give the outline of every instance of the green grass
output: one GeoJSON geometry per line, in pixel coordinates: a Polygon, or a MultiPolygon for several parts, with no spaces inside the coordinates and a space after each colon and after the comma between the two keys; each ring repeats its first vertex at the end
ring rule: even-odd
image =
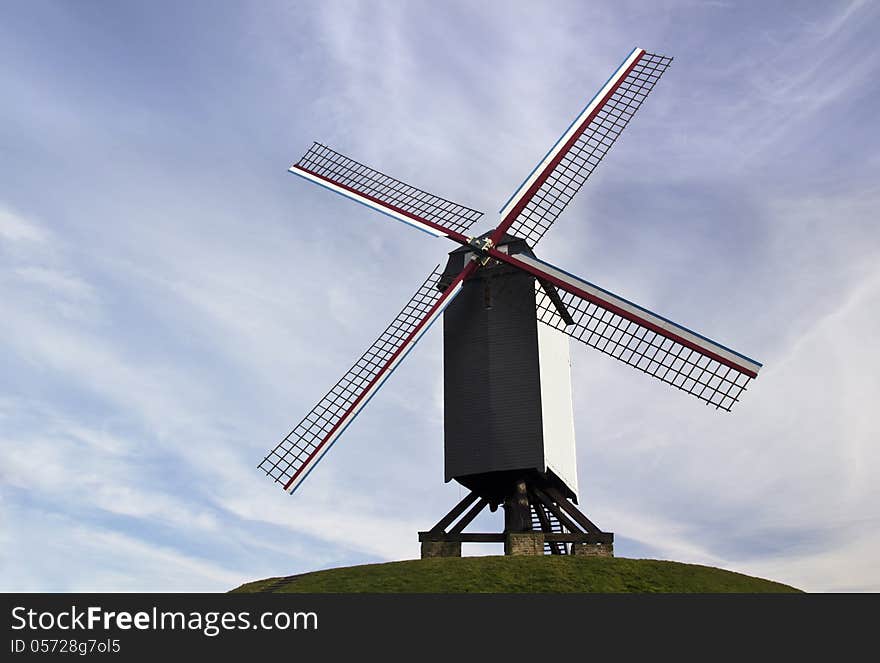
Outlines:
{"type": "Polygon", "coordinates": [[[511,557],[490,556],[415,560],[330,569],[287,578],[271,578],[244,584],[233,592],[355,593],[360,592],[383,593],[408,592],[431,593],[521,592],[530,593],[589,592],[638,593],[656,592],[689,593],[756,593],[801,591],[787,585],[716,568],[668,561],[616,558],[590,558],[566,556],[511,557]]]}

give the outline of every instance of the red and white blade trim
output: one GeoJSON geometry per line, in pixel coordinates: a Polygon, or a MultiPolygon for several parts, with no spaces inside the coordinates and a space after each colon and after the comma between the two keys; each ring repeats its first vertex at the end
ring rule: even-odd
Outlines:
{"type": "Polygon", "coordinates": [[[437,237],[449,236],[447,232],[439,229],[432,224],[428,224],[414,215],[392,205],[381,201],[366,194],[360,193],[351,188],[344,185],[338,184],[327,178],[308,171],[293,164],[288,171],[293,173],[340,194],[404,223],[437,237]]]}
{"type": "Polygon", "coordinates": [[[501,211],[502,219],[507,220],[509,216],[517,214],[525,198],[533,195],[534,185],[544,181],[554,168],[560,157],[571,145],[577,137],[581,133],[600,107],[604,104],[635,64],[644,55],[645,49],[635,48],[583,110],[542,160],[511,197],[501,211]]]}
{"type": "Polygon", "coordinates": [[[482,212],[438,196],[396,179],[318,143],[314,143],[298,162],[289,168],[289,172],[300,176],[400,221],[434,236],[464,237],[463,233],[481,218],[482,212]]]}
{"type": "Polygon", "coordinates": [[[762,365],[758,362],[728,348],[593,284],[550,264],[523,254],[512,256],[494,250],[490,253],[498,259],[520,268],[555,285],[561,289],[583,298],[599,306],[671,340],[717,361],[721,364],[755,379],[762,365]]]}
{"type": "Polygon", "coordinates": [[[432,324],[460,292],[464,281],[476,268],[476,263],[471,261],[443,293],[436,290],[436,282],[440,275],[439,268],[432,273],[403,310],[380,337],[306,417],[267,455],[259,466],[274,480],[292,493],[301,483],[432,324]]]}

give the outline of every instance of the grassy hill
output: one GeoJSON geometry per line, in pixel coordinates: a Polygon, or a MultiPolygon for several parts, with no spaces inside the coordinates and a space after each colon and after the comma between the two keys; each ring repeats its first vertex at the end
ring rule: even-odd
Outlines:
{"type": "Polygon", "coordinates": [[[408,592],[440,593],[497,592],[553,593],[562,592],[623,592],[722,593],[739,592],[756,593],[801,591],[787,585],[716,568],[668,561],[616,558],[590,558],[566,556],[518,557],[489,556],[485,557],[440,558],[394,562],[332,569],[283,578],[271,578],[244,584],[232,592],[293,592],[297,593],[408,592]]]}

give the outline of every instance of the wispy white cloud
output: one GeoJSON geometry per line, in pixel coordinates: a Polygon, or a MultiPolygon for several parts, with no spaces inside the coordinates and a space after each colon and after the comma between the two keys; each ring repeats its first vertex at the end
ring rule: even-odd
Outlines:
{"type": "MultiPolygon", "coordinates": [[[[594,412],[600,391],[620,396],[600,399],[608,415],[597,421],[588,417],[581,454],[583,464],[597,481],[585,481],[599,521],[619,523],[618,531],[671,557],[688,552],[689,560],[758,572],[769,567],[765,555],[781,570],[785,559],[799,559],[803,554],[817,561],[825,554],[841,555],[836,543],[844,539],[855,548],[866,548],[877,532],[876,504],[880,496],[874,481],[880,469],[880,452],[875,445],[877,426],[872,420],[872,405],[880,388],[877,377],[880,359],[866,347],[880,299],[880,271],[841,295],[835,309],[814,319],[787,348],[774,357],[733,414],[720,416],[706,408],[696,412],[676,395],[653,396],[646,376],[614,375],[613,367],[590,361],[589,369],[575,360],[582,395],[577,399],[583,413],[594,412]],[[644,416],[620,427],[636,402],[644,416]]],[[[814,590],[831,588],[825,576],[810,577],[781,571],[775,577],[814,590]]],[[[867,571],[865,561],[860,559],[849,586],[855,586],[858,572],[867,571]]],[[[873,583],[870,572],[862,581],[873,583]]]]}
{"type": "Polygon", "coordinates": [[[211,591],[221,587],[233,587],[241,583],[241,572],[182,553],[169,546],[146,542],[113,530],[85,526],[75,520],[54,514],[44,519],[31,517],[6,524],[14,526],[15,538],[6,549],[7,560],[2,565],[5,578],[4,587],[5,591],[30,591],[107,592],[211,591]]]}
{"type": "Polygon", "coordinates": [[[80,279],[70,274],[43,267],[32,266],[15,269],[14,274],[25,284],[38,286],[51,291],[53,295],[81,300],[89,298],[92,294],[92,290],[90,286],[80,279]]]}
{"type": "Polygon", "coordinates": [[[0,207],[0,238],[10,241],[45,242],[48,238],[48,233],[39,225],[26,219],[21,215],[14,212],[10,209],[5,207],[0,207]]]}
{"type": "Polygon", "coordinates": [[[127,42],[78,21],[55,23],[57,49],[30,51],[14,15],[1,25],[0,74],[34,111],[0,108],[0,142],[18,157],[0,165],[0,280],[3,383],[0,387],[0,444],[2,500],[0,585],[7,589],[226,589],[247,579],[360,561],[416,556],[416,537],[457,499],[457,487],[442,485],[442,394],[439,327],[409,358],[301,490],[291,499],[259,475],[255,465],[378,333],[448,248],[284,174],[313,137],[424,188],[493,213],[633,43],[678,56],[669,74],[541,248],[543,256],[763,360],[767,367],[733,416],[719,414],[585,349],[573,349],[583,505],[599,524],[617,532],[619,554],[652,554],[766,575],[811,589],[873,588],[878,466],[871,402],[878,392],[872,345],[878,307],[877,156],[857,99],[877,99],[871,47],[877,11],[869,3],[805,10],[800,18],[684,2],[663,5],[449,4],[335,4],[292,9],[262,4],[234,17],[212,9],[213,31],[196,44],[163,38],[164,23],[142,20],[127,42]]]}

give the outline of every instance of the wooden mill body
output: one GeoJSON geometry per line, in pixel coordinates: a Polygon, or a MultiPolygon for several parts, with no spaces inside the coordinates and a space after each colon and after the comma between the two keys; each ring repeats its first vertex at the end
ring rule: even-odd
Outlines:
{"type": "MultiPolygon", "coordinates": [[[[538,321],[536,306],[536,281],[533,276],[500,263],[488,265],[465,282],[462,292],[444,312],[444,397],[445,481],[455,480],[496,505],[511,495],[517,481],[549,483],[576,502],[578,493],[574,427],[571,390],[569,344],[567,335],[538,321]]],[[[452,252],[437,287],[444,289],[448,280],[462,269],[472,250],[463,247],[452,252]]],[[[508,236],[498,245],[501,251],[534,255],[525,241],[508,236]]]]}

